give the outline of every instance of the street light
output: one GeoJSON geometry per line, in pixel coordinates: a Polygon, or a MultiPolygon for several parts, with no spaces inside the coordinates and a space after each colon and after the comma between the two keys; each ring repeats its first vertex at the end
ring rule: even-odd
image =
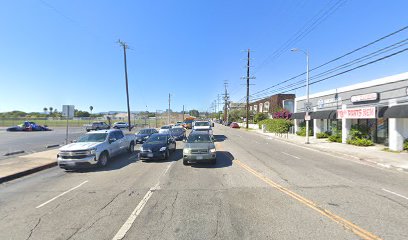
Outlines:
{"type": "Polygon", "coordinates": [[[305,118],[306,122],[306,144],[309,144],[309,123],[310,119],[309,112],[311,110],[310,107],[311,107],[309,101],[309,54],[308,50],[305,51],[301,49],[296,48],[292,48],[291,51],[294,52],[299,52],[299,51],[305,54],[306,56],[306,92],[307,98],[305,106],[306,110],[305,118]]]}

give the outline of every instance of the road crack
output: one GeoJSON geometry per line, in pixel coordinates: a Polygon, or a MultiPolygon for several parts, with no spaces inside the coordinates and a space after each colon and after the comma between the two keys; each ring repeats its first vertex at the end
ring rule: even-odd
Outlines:
{"type": "Polygon", "coordinates": [[[42,217],[38,218],[38,220],[34,227],[30,230],[30,234],[29,235],[26,239],[26,240],[30,239],[33,233],[40,223],[41,222],[41,218],[42,217]]]}

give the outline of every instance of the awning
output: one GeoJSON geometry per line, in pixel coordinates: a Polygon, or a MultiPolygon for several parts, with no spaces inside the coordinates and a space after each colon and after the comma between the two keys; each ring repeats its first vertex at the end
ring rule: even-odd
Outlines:
{"type": "Polygon", "coordinates": [[[319,111],[313,112],[310,113],[311,117],[311,119],[336,119],[337,117],[337,111],[335,110],[327,110],[323,111],[319,111]]]}
{"type": "Polygon", "coordinates": [[[408,118],[408,105],[396,105],[391,107],[390,107],[386,110],[384,114],[384,118],[408,118]]]}
{"type": "Polygon", "coordinates": [[[377,118],[383,118],[386,111],[387,111],[388,107],[389,106],[380,106],[382,107],[377,107],[377,118]]]}
{"type": "Polygon", "coordinates": [[[292,114],[290,118],[291,119],[304,119],[305,117],[305,112],[299,112],[295,113],[292,113],[292,114]]]}

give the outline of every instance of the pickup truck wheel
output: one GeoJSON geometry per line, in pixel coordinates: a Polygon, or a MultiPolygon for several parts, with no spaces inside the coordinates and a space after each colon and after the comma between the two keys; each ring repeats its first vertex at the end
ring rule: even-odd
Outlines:
{"type": "Polygon", "coordinates": [[[135,148],[134,150],[135,146],[134,142],[131,142],[129,146],[128,152],[131,154],[135,151],[135,148]]]}
{"type": "Polygon", "coordinates": [[[101,167],[105,167],[107,164],[109,159],[108,154],[104,153],[102,153],[99,158],[98,163],[99,166],[101,167]]]}

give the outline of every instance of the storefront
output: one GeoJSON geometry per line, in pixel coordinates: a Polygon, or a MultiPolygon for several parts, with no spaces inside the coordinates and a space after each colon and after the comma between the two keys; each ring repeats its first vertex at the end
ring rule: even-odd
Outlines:
{"type": "Polygon", "coordinates": [[[347,141],[350,131],[353,127],[357,126],[361,129],[365,129],[369,138],[374,142],[389,145],[390,149],[399,151],[402,150],[402,144],[404,139],[408,138],[408,73],[405,73],[396,75],[322,92],[310,95],[308,104],[305,97],[299,97],[295,99],[295,113],[291,116],[295,123],[295,132],[305,119],[306,108],[308,107],[313,128],[314,138],[318,132],[341,132],[343,144],[347,141]]]}

